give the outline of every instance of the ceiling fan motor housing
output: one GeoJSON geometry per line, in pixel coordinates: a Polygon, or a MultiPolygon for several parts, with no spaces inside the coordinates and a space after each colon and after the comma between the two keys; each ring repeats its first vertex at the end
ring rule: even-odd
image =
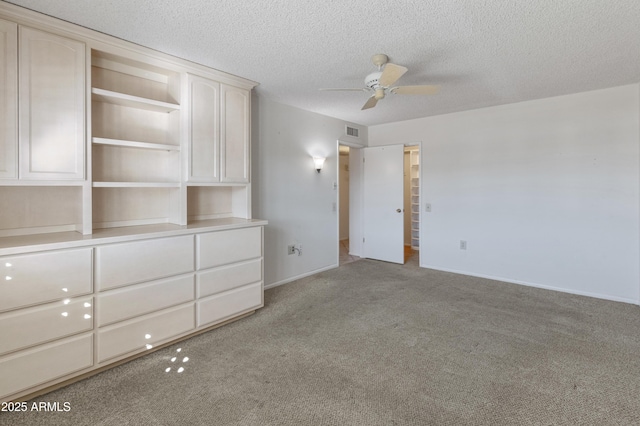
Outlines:
{"type": "Polygon", "coordinates": [[[375,72],[370,74],[365,77],[365,86],[369,88],[370,89],[375,90],[379,88],[381,88],[379,84],[379,79],[382,74],[382,72],[375,72]]]}

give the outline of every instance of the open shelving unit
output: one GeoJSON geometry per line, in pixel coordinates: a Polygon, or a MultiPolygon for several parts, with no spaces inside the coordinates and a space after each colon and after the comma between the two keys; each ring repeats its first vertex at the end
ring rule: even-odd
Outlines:
{"type": "Polygon", "coordinates": [[[420,200],[420,183],[419,156],[420,152],[418,149],[410,150],[410,180],[411,188],[410,186],[411,206],[411,246],[414,250],[418,250],[419,248],[420,200]]]}
{"type": "Polygon", "coordinates": [[[92,106],[92,220],[94,229],[145,224],[170,223],[177,225],[186,225],[186,220],[181,213],[184,195],[184,186],[181,181],[181,114],[180,73],[167,68],[151,65],[113,54],[93,50],[91,90],[92,106]]]}

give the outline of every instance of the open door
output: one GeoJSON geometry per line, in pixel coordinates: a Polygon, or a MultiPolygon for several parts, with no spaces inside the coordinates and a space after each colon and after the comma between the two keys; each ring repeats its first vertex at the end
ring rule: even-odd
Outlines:
{"type": "Polygon", "coordinates": [[[364,206],[363,229],[363,257],[396,263],[404,264],[404,216],[403,212],[404,200],[404,145],[390,145],[388,146],[363,148],[364,168],[363,202],[364,206]]]}

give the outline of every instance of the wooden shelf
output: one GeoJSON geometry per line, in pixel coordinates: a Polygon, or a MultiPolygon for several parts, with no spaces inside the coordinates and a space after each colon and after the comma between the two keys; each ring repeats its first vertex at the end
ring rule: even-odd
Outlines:
{"type": "Polygon", "coordinates": [[[181,147],[177,145],[165,144],[153,143],[134,141],[122,140],[103,138],[94,137],[91,141],[95,144],[136,148],[154,150],[175,151],[179,152],[181,147]]]}
{"type": "Polygon", "coordinates": [[[182,185],[178,182],[93,182],[93,187],[96,188],[178,188],[182,185]]]}
{"type": "Polygon", "coordinates": [[[164,102],[146,98],[139,97],[117,92],[96,88],[92,88],[93,99],[99,101],[127,107],[149,110],[149,111],[162,112],[166,113],[179,110],[181,105],[164,102]]]}

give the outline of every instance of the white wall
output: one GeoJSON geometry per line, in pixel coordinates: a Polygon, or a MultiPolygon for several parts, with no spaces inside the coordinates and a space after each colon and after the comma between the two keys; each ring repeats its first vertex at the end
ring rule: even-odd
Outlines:
{"type": "Polygon", "coordinates": [[[338,233],[337,190],[333,188],[338,178],[337,139],[355,142],[366,141],[367,128],[351,123],[347,123],[360,129],[361,139],[355,139],[345,135],[346,122],[277,103],[254,95],[252,102],[252,217],[270,221],[265,228],[264,256],[265,262],[265,286],[273,286],[338,266],[338,233]],[[323,156],[327,158],[321,173],[316,172],[311,157],[315,155],[323,156]],[[286,254],[289,244],[302,244],[302,256],[286,254]]]}
{"type": "Polygon", "coordinates": [[[640,303],[639,241],[640,229],[640,164],[640,84],[621,87],[369,127],[369,146],[421,140],[421,204],[432,203],[432,213],[422,213],[420,262],[421,266],[635,303],[640,303]],[[460,239],[468,242],[467,251],[459,250],[460,239]]]}

